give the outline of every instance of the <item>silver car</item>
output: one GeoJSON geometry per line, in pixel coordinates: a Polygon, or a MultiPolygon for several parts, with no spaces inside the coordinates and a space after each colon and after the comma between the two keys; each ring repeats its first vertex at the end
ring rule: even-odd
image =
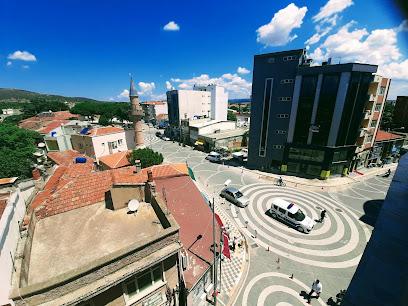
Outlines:
{"type": "Polygon", "coordinates": [[[249,199],[244,196],[243,195],[239,190],[233,187],[227,187],[222,190],[220,194],[221,197],[226,199],[232,203],[233,203],[240,207],[244,207],[248,206],[249,202],[249,199]]]}

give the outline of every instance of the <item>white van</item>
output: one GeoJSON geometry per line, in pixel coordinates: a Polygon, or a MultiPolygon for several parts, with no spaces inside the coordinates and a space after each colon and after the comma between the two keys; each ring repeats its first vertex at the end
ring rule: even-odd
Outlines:
{"type": "Polygon", "coordinates": [[[299,231],[305,233],[309,233],[313,228],[316,223],[310,217],[306,216],[300,208],[295,204],[279,198],[277,198],[272,201],[271,207],[268,211],[273,218],[280,219],[288,223],[294,227],[299,231]]]}

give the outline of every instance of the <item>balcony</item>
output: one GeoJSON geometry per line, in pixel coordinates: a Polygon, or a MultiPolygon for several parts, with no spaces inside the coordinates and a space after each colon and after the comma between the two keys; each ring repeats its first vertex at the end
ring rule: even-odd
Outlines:
{"type": "Polygon", "coordinates": [[[365,137],[363,136],[364,137],[359,137],[356,142],[357,147],[358,146],[362,146],[363,145],[365,141],[365,137]]]}
{"type": "Polygon", "coordinates": [[[364,114],[364,120],[369,119],[371,115],[371,111],[370,110],[366,110],[364,114]]]}

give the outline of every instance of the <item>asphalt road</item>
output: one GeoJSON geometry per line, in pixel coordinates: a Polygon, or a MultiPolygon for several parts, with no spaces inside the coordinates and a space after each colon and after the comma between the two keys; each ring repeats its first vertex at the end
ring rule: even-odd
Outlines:
{"type": "Polygon", "coordinates": [[[317,278],[323,283],[323,291],[320,299],[312,299],[312,305],[326,305],[330,297],[334,297],[342,289],[347,288],[366,245],[370,237],[373,225],[392,178],[373,177],[362,182],[356,183],[349,188],[340,192],[316,192],[288,187],[277,187],[270,182],[259,179],[258,175],[241,168],[212,163],[205,160],[206,154],[170,141],[163,141],[154,136],[155,129],[145,130],[146,145],[163,154],[166,162],[186,162],[193,170],[196,177],[219,202],[226,212],[231,215],[248,239],[250,247],[250,257],[248,273],[244,275],[245,281],[233,305],[275,305],[282,306],[307,304],[303,292],[309,292],[312,282],[317,278]],[[318,219],[321,209],[328,211],[324,223],[317,223],[311,233],[303,234],[271,217],[266,213],[272,200],[277,197],[297,203],[308,216],[318,219]],[[239,208],[224,201],[218,195],[227,179],[231,180],[231,185],[240,189],[251,200],[247,208],[239,208]]]}

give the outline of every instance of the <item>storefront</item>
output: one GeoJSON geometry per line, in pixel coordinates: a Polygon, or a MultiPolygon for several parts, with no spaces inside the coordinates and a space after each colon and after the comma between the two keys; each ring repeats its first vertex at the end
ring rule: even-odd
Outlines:
{"type": "Polygon", "coordinates": [[[289,145],[285,147],[283,162],[281,166],[281,172],[283,173],[292,174],[303,177],[325,179],[335,176],[346,175],[348,171],[355,148],[355,146],[339,147],[334,148],[328,147],[293,145],[289,145]]]}

